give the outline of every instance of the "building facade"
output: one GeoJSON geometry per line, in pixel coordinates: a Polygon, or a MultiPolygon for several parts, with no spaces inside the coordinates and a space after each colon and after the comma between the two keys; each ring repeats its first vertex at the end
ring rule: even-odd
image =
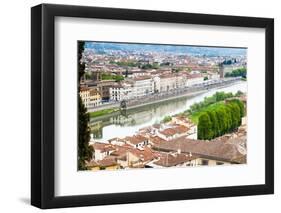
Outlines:
{"type": "Polygon", "coordinates": [[[100,94],[97,88],[88,88],[84,87],[80,89],[80,93],[79,93],[82,100],[86,108],[96,107],[101,105],[102,103],[102,99],[100,94]]]}
{"type": "Polygon", "coordinates": [[[119,84],[114,86],[109,89],[110,96],[110,100],[113,101],[117,101],[128,100],[132,98],[133,96],[133,89],[132,85],[124,83],[123,84],[119,84]]]}
{"type": "Polygon", "coordinates": [[[145,96],[154,93],[154,84],[153,79],[149,76],[140,76],[142,77],[133,78],[133,97],[135,98],[145,96]]]}

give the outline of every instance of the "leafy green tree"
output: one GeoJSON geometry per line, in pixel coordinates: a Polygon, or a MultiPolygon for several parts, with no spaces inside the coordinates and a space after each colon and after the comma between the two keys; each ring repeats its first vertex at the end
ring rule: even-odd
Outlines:
{"type": "Polygon", "coordinates": [[[121,75],[117,75],[109,73],[102,73],[101,78],[103,80],[115,80],[117,82],[124,80],[124,77],[121,75]]]}
{"type": "Polygon", "coordinates": [[[170,116],[165,116],[163,120],[164,123],[166,123],[172,120],[172,117],[170,116]]]}
{"type": "Polygon", "coordinates": [[[229,93],[221,92],[216,92],[215,94],[209,97],[205,97],[203,101],[196,103],[190,106],[190,108],[189,112],[192,113],[193,113],[202,109],[210,105],[227,99],[230,98],[236,97],[240,95],[240,93],[236,93],[234,96],[230,91],[229,93]]]}
{"type": "Polygon", "coordinates": [[[123,79],[124,81],[124,77],[121,75],[117,75],[113,77],[114,80],[118,82],[122,81],[123,79]]]}
{"type": "Polygon", "coordinates": [[[241,91],[239,89],[235,95],[237,97],[244,95],[245,94],[241,91]]]}
{"type": "Polygon", "coordinates": [[[236,77],[240,76],[244,78],[248,77],[247,76],[247,69],[245,68],[240,68],[235,70],[234,70],[230,72],[227,72],[225,75],[225,77],[236,77]]]}
{"type": "Polygon", "coordinates": [[[84,75],[87,80],[93,79],[92,78],[93,76],[91,72],[86,72],[85,75],[84,75]]]}
{"type": "MultiPolygon", "coordinates": [[[[82,100],[79,94],[80,89],[79,85],[78,92],[79,106],[79,110],[78,114],[79,120],[78,127],[79,125],[78,148],[78,170],[85,170],[87,169],[85,163],[85,161],[89,161],[92,157],[92,152],[93,152],[92,148],[88,145],[90,138],[90,129],[88,124],[89,122],[89,115],[85,106],[84,105],[82,100]]],[[[85,72],[84,73],[85,67],[85,65],[81,60],[84,49],[85,42],[78,42],[78,78],[79,77],[78,82],[81,79],[85,72]]]]}
{"type": "Polygon", "coordinates": [[[212,139],[213,134],[214,135],[212,131],[212,124],[209,115],[206,113],[202,113],[199,118],[198,127],[198,139],[208,140],[212,139]]]}

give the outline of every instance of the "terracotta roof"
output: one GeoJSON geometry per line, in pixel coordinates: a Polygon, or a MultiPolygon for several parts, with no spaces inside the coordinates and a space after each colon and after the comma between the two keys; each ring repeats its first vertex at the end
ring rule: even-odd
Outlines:
{"type": "Polygon", "coordinates": [[[135,135],[133,136],[129,136],[125,137],[125,141],[129,141],[131,143],[135,145],[141,143],[142,143],[142,142],[147,140],[148,139],[143,136],[139,135],[135,135]]]}
{"type": "Polygon", "coordinates": [[[189,74],[188,73],[187,78],[191,79],[192,78],[201,78],[202,76],[202,75],[198,73],[199,74],[195,73],[193,74],[189,74]]]}
{"type": "Polygon", "coordinates": [[[91,145],[92,146],[94,150],[100,150],[102,152],[111,151],[115,150],[115,149],[114,145],[110,144],[96,142],[91,145]]]}
{"type": "Polygon", "coordinates": [[[184,116],[178,116],[174,118],[176,118],[176,119],[185,123],[195,125],[191,120],[184,116]]]}
{"type": "Polygon", "coordinates": [[[162,79],[170,78],[174,78],[177,76],[170,74],[167,74],[163,75],[158,76],[162,79]]]}
{"type": "Polygon", "coordinates": [[[156,157],[155,156],[151,149],[147,148],[142,149],[144,150],[134,149],[130,149],[129,152],[140,159],[143,162],[150,161],[148,160],[152,160],[156,157]]]}
{"type": "Polygon", "coordinates": [[[165,140],[157,136],[152,136],[148,139],[154,144],[158,144],[162,142],[165,142],[165,140]]]}
{"type": "Polygon", "coordinates": [[[97,162],[94,160],[91,161],[87,163],[86,164],[87,167],[95,167],[99,166],[97,162]]]}
{"type": "Polygon", "coordinates": [[[176,134],[177,133],[175,129],[171,128],[166,128],[168,129],[165,129],[159,132],[160,133],[166,136],[172,136],[176,134]]]}
{"type": "Polygon", "coordinates": [[[186,154],[179,154],[177,153],[173,154],[165,153],[161,153],[159,157],[159,160],[154,162],[154,164],[166,167],[176,166],[192,160],[197,158],[199,157],[195,155],[191,156],[190,156],[186,154]]]}
{"type": "MultiPolygon", "coordinates": [[[[212,158],[225,161],[236,162],[236,159],[240,159],[241,157],[245,156],[245,153],[241,153],[241,151],[238,146],[239,145],[228,142],[224,142],[220,140],[214,140],[207,142],[209,141],[197,140],[189,139],[184,136],[176,139],[174,139],[168,142],[163,142],[160,144],[155,144],[154,147],[155,150],[176,151],[180,149],[182,153],[191,153],[196,155],[200,155],[201,157],[212,158]]],[[[246,137],[242,138],[240,138],[241,142],[246,140],[246,137]]]]}
{"type": "Polygon", "coordinates": [[[159,132],[162,134],[166,136],[172,136],[176,134],[182,134],[187,132],[188,130],[188,128],[182,125],[178,125],[171,127],[163,130],[159,132]]]}
{"type": "Polygon", "coordinates": [[[151,79],[151,76],[139,76],[132,79],[135,81],[147,80],[151,79]]]}
{"type": "Polygon", "coordinates": [[[128,146],[124,145],[125,146],[116,146],[116,147],[115,151],[110,154],[112,156],[120,157],[126,155],[127,152],[131,149],[132,149],[132,146],[128,146]]]}
{"type": "Polygon", "coordinates": [[[110,166],[114,166],[118,164],[117,163],[115,159],[111,157],[107,157],[102,160],[99,160],[95,162],[100,166],[106,167],[110,166]]]}
{"type": "Polygon", "coordinates": [[[178,125],[174,127],[175,131],[180,134],[185,133],[189,130],[188,129],[186,126],[180,125],[178,125]]]}
{"type": "Polygon", "coordinates": [[[114,138],[108,139],[109,144],[110,143],[114,141],[121,142],[125,142],[125,140],[121,138],[115,137],[114,138]]]}
{"type": "Polygon", "coordinates": [[[91,90],[87,87],[80,87],[80,92],[88,91],[91,90]]]}

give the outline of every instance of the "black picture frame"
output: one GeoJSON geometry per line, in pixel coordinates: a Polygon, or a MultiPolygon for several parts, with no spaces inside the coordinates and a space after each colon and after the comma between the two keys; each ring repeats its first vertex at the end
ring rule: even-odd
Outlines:
{"type": "Polygon", "coordinates": [[[123,9],[119,9],[96,7],[56,5],[51,4],[42,4],[31,8],[31,124],[31,204],[37,207],[45,209],[50,208],[85,206],[130,203],[150,202],[175,200],[237,196],[268,194],[274,193],[274,20],[269,18],[262,18],[231,16],[186,13],[155,11],[123,9]],[[155,191],[104,194],[63,196],[57,198],[54,194],[55,184],[54,180],[55,176],[54,166],[55,140],[54,133],[55,111],[54,58],[55,45],[54,42],[54,21],[57,16],[69,17],[92,18],[154,22],[191,24],[264,28],[266,33],[265,64],[266,79],[265,77],[266,92],[265,129],[266,133],[265,138],[265,184],[260,185],[230,186],[210,188],[187,189],[155,191]]]}

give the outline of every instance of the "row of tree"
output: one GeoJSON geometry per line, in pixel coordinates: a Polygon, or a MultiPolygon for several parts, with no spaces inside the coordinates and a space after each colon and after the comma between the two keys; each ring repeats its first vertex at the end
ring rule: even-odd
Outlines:
{"type": "Polygon", "coordinates": [[[111,64],[115,64],[119,66],[126,67],[137,67],[143,69],[158,69],[160,66],[161,65],[157,62],[153,62],[152,64],[150,63],[142,63],[138,61],[129,60],[127,61],[120,61],[116,62],[114,61],[110,61],[111,64]]]}
{"type": "Polygon", "coordinates": [[[247,69],[245,68],[241,68],[234,70],[230,72],[225,73],[225,77],[237,77],[242,76],[240,77],[246,78],[247,76],[247,69]]]}
{"type": "Polygon", "coordinates": [[[225,104],[219,105],[214,109],[203,112],[201,114],[198,121],[198,139],[206,140],[210,140],[216,137],[221,136],[225,134],[233,131],[238,128],[241,124],[242,117],[244,117],[245,113],[245,107],[243,103],[243,102],[238,99],[227,101],[229,102],[225,104]]]}
{"type": "Polygon", "coordinates": [[[114,80],[118,82],[124,80],[124,79],[123,75],[116,75],[109,73],[102,73],[101,78],[103,80],[114,80]]]}
{"type": "Polygon", "coordinates": [[[209,97],[205,97],[203,101],[196,103],[195,103],[189,107],[191,108],[187,111],[191,114],[209,106],[210,105],[215,103],[218,102],[222,101],[226,99],[234,97],[238,97],[244,94],[242,93],[244,92],[239,91],[235,94],[231,93],[232,92],[227,93],[223,92],[217,92],[213,95],[209,97]]]}

